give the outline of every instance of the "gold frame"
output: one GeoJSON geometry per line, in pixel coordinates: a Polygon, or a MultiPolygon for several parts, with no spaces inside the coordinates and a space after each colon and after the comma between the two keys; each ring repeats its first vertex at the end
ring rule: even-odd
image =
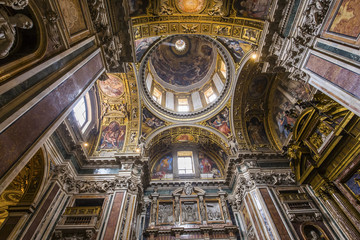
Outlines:
{"type": "Polygon", "coordinates": [[[189,224],[201,224],[201,218],[199,206],[199,199],[191,198],[188,199],[184,198],[186,199],[181,199],[180,202],[180,223],[184,225],[189,224]],[[183,202],[194,202],[192,203],[196,202],[197,206],[198,221],[188,222],[183,221],[182,216],[182,206],[183,202]]]}
{"type": "Polygon", "coordinates": [[[206,214],[206,221],[209,223],[224,223],[227,221],[224,218],[224,216],[221,204],[220,199],[216,198],[212,199],[205,199],[204,204],[205,204],[206,214]],[[217,202],[219,206],[220,211],[222,220],[209,220],[208,217],[208,210],[206,206],[206,202],[207,203],[210,202],[217,202]]]}

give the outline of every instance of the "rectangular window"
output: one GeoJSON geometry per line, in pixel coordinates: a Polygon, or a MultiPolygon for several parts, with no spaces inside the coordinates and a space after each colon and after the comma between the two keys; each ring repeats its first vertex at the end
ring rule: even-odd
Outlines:
{"type": "Polygon", "coordinates": [[[77,121],[80,127],[83,127],[87,119],[87,115],[86,108],[85,99],[83,96],[75,106],[73,110],[75,118],[77,121]]]}
{"type": "Polygon", "coordinates": [[[178,168],[179,174],[192,174],[194,173],[193,162],[193,158],[192,151],[179,151],[178,154],[178,168]]]}
{"type": "Polygon", "coordinates": [[[153,96],[153,99],[159,103],[160,104],[161,104],[162,94],[157,88],[154,88],[152,98],[153,96]]]}
{"type": "Polygon", "coordinates": [[[178,111],[181,112],[185,112],[189,111],[188,99],[184,98],[185,99],[178,99],[178,111]]]}
{"type": "Polygon", "coordinates": [[[212,87],[211,87],[207,89],[204,94],[206,98],[206,100],[208,104],[212,102],[216,99],[216,94],[214,92],[212,87]]]}

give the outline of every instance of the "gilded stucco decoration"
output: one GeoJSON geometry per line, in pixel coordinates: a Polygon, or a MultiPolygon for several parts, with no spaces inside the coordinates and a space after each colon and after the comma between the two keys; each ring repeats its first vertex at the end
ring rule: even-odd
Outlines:
{"type": "Polygon", "coordinates": [[[13,180],[7,188],[1,193],[0,198],[0,226],[9,214],[8,210],[13,206],[15,206],[19,204],[24,205],[31,205],[38,192],[42,182],[45,168],[44,156],[41,148],[30,160],[17,176],[13,180]]]}
{"type": "Polygon", "coordinates": [[[134,152],[137,146],[138,130],[139,113],[138,104],[137,88],[133,65],[127,65],[128,70],[127,73],[107,74],[104,75],[102,80],[98,80],[97,85],[98,86],[101,103],[101,124],[100,131],[96,146],[93,153],[95,155],[106,156],[121,152],[134,152]]]}

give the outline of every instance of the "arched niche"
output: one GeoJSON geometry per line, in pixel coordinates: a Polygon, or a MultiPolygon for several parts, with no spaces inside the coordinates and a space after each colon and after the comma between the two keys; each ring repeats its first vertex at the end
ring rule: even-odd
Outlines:
{"type": "MultiPolygon", "coordinates": [[[[14,222],[13,219],[9,220],[9,213],[14,209],[22,209],[26,212],[26,209],[31,209],[39,199],[40,192],[46,176],[45,161],[45,157],[42,149],[39,149],[35,154],[1,194],[0,197],[0,233],[4,233],[3,229],[12,230],[9,228],[15,228],[16,224],[12,223],[13,224],[9,227],[8,221],[14,222]]],[[[9,234],[11,232],[4,231],[9,234]]]]}

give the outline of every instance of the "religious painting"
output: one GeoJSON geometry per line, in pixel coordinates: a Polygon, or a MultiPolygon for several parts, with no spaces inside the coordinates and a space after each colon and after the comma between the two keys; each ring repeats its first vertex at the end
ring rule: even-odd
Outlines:
{"type": "Polygon", "coordinates": [[[254,98],[260,98],[264,93],[266,89],[268,80],[267,81],[267,77],[263,75],[258,75],[253,78],[249,86],[249,97],[254,98]]]}
{"type": "Polygon", "coordinates": [[[138,16],[146,13],[146,9],[149,1],[141,0],[128,0],[128,3],[131,17],[132,16],[138,16]]]}
{"type": "Polygon", "coordinates": [[[359,170],[353,174],[345,183],[346,186],[351,192],[354,196],[355,198],[360,199],[360,170],[359,170]]]}
{"type": "Polygon", "coordinates": [[[268,144],[268,141],[266,133],[264,127],[263,122],[260,121],[257,117],[253,117],[250,121],[247,121],[247,125],[248,135],[251,143],[255,145],[263,145],[268,144]]]}
{"type": "Polygon", "coordinates": [[[58,0],[58,1],[63,18],[70,35],[74,35],[79,32],[83,30],[87,29],[85,20],[81,4],[79,0],[58,0]]]}
{"type": "Polygon", "coordinates": [[[138,62],[140,62],[141,59],[145,53],[154,42],[160,38],[161,37],[150,37],[143,39],[135,40],[135,44],[136,60],[138,62]]]}
{"type": "Polygon", "coordinates": [[[157,224],[159,225],[168,224],[172,224],[174,221],[173,202],[169,201],[165,202],[166,201],[160,201],[158,206],[157,219],[157,224]]]}
{"type": "Polygon", "coordinates": [[[123,147],[125,138],[126,130],[126,125],[121,125],[117,122],[116,121],[112,121],[108,126],[104,125],[102,131],[99,144],[98,147],[98,151],[108,149],[116,149],[121,150],[123,147]]]}
{"type": "Polygon", "coordinates": [[[221,173],[218,166],[217,165],[209,156],[202,152],[199,152],[199,160],[200,174],[201,178],[219,178],[221,177],[221,173]]]}
{"type": "Polygon", "coordinates": [[[204,9],[206,6],[208,1],[206,0],[175,0],[175,4],[177,8],[181,13],[185,13],[192,14],[199,13],[204,10],[204,9]]]}
{"type": "Polygon", "coordinates": [[[170,39],[163,42],[155,49],[151,56],[151,64],[153,65],[155,72],[160,78],[160,79],[166,83],[176,87],[186,87],[194,84],[202,80],[208,73],[213,63],[216,59],[216,52],[211,42],[201,38],[193,36],[182,36],[170,39]]]}
{"type": "Polygon", "coordinates": [[[252,45],[244,41],[239,40],[235,39],[228,38],[222,37],[218,37],[218,40],[224,44],[227,47],[233,58],[236,63],[240,62],[240,61],[245,54],[247,52],[251,50],[251,47],[252,45]]]}
{"type": "Polygon", "coordinates": [[[289,136],[291,128],[293,127],[296,121],[296,116],[300,114],[294,104],[299,100],[307,101],[311,97],[311,93],[312,89],[309,85],[302,81],[284,80],[279,83],[279,84],[274,94],[273,111],[273,116],[272,116],[276,132],[279,137],[281,143],[284,144],[289,136]]]}
{"type": "Polygon", "coordinates": [[[234,4],[234,8],[235,8],[237,12],[237,16],[244,17],[256,18],[265,20],[268,15],[271,4],[271,0],[244,0],[242,1],[235,1],[234,4]]]}
{"type": "Polygon", "coordinates": [[[165,125],[164,121],[161,120],[153,115],[148,109],[144,108],[142,114],[142,136],[146,137],[150,132],[156,129],[165,125]]]}
{"type": "Polygon", "coordinates": [[[214,200],[216,201],[206,201],[205,204],[206,208],[207,220],[209,222],[219,222],[223,221],[222,211],[218,200],[214,200]]]}
{"type": "Polygon", "coordinates": [[[194,136],[190,134],[182,134],[178,135],[175,139],[175,142],[190,142],[194,141],[194,136]]]}
{"type": "Polygon", "coordinates": [[[152,170],[152,179],[172,179],[173,177],[173,157],[170,155],[166,155],[156,162],[152,170]]]}
{"type": "Polygon", "coordinates": [[[228,137],[231,133],[229,117],[229,110],[226,106],[221,112],[211,119],[207,121],[207,124],[212,127],[216,129],[228,137]]]}
{"type": "Polygon", "coordinates": [[[199,211],[198,202],[196,201],[182,201],[181,204],[181,222],[184,223],[200,223],[199,211]]]}
{"type": "Polygon", "coordinates": [[[301,233],[305,240],[311,240],[316,239],[327,240],[329,239],[324,231],[320,226],[313,224],[309,223],[311,224],[305,224],[301,226],[301,233]]]}
{"type": "Polygon", "coordinates": [[[360,32],[360,5],[358,0],[343,0],[338,8],[337,12],[329,28],[329,31],[335,33],[342,35],[344,35],[355,39],[359,36],[360,32]]]}
{"type": "Polygon", "coordinates": [[[124,84],[121,78],[115,75],[111,74],[107,74],[108,78],[106,80],[102,81],[99,80],[98,82],[101,90],[106,96],[115,98],[120,96],[124,93],[125,89],[124,84]]]}

